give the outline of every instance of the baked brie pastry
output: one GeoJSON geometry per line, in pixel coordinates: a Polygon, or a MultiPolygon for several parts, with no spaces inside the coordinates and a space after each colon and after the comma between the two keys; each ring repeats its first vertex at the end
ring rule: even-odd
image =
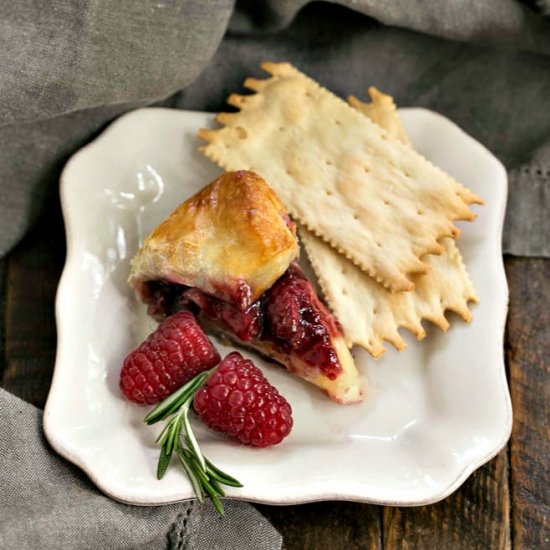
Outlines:
{"type": "Polygon", "coordinates": [[[321,388],[334,400],[340,403],[353,403],[362,399],[360,378],[337,321],[320,300],[297,262],[299,250],[295,227],[275,193],[260,176],[248,170],[225,173],[182,204],[148,236],[132,262],[129,283],[148,307],[149,314],[159,319],[183,309],[192,310],[208,330],[228,337],[239,345],[251,348],[285,366],[287,370],[321,388]]]}

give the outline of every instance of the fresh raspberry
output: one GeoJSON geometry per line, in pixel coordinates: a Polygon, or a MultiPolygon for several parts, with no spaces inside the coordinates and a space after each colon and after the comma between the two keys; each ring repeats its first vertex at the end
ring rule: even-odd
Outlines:
{"type": "Polygon", "coordinates": [[[125,358],[120,375],[120,387],[125,396],[131,401],[141,404],[154,404],[161,401],[199,373],[215,366],[220,360],[220,356],[190,311],[180,311],[164,320],[148,338],[125,358]]]}
{"type": "Polygon", "coordinates": [[[242,443],[260,447],[264,447],[278,444],[290,433],[293,423],[291,406],[267,380],[261,371],[249,360],[245,359],[237,352],[232,352],[223,360],[194,398],[194,407],[201,420],[210,428],[232,436],[242,443]]]}

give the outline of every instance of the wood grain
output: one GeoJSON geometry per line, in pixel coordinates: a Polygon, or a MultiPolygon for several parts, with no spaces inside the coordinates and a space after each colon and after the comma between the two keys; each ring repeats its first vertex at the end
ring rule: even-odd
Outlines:
{"type": "Polygon", "coordinates": [[[5,389],[40,407],[44,406],[53,372],[56,336],[54,305],[56,289],[64,260],[65,250],[64,237],[58,204],[54,203],[48,210],[48,216],[42,219],[28,236],[7,259],[7,277],[5,297],[5,364],[1,383],[5,389]]]}
{"type": "Polygon", "coordinates": [[[285,550],[379,550],[383,549],[381,534],[381,507],[356,503],[330,501],[284,507],[279,507],[260,505],[255,505],[273,524],[283,536],[285,550]]]}
{"type": "Polygon", "coordinates": [[[438,549],[475,550],[479,549],[504,550],[511,548],[509,516],[508,463],[507,451],[503,451],[497,457],[474,473],[458,491],[443,501],[434,505],[412,508],[385,508],[384,513],[383,534],[384,548],[388,550],[405,549],[438,549]]]}
{"type": "Polygon", "coordinates": [[[511,442],[511,482],[513,537],[514,548],[537,549],[550,548],[550,348],[550,261],[508,259],[507,264],[507,274],[511,291],[510,298],[510,313],[507,331],[507,357],[509,366],[511,393],[514,412],[514,427],[511,442]]]}

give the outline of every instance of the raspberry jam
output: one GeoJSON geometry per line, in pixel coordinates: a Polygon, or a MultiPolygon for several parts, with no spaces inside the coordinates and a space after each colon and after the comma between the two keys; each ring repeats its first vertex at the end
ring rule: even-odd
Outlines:
{"type": "Polygon", "coordinates": [[[297,264],[293,263],[285,273],[263,296],[265,319],[262,339],[274,342],[283,351],[297,355],[307,364],[321,369],[329,378],[334,379],[342,372],[330,337],[339,333],[336,321],[319,300],[311,284],[297,264]]]}
{"type": "Polygon", "coordinates": [[[257,301],[244,311],[227,302],[208,295],[195,288],[190,288],[183,291],[179,300],[179,305],[175,308],[188,307],[190,301],[191,303],[198,307],[200,314],[215,322],[224,328],[228,329],[240,340],[244,342],[251,341],[257,339],[262,331],[263,321],[263,314],[261,301],[257,301]]]}
{"type": "Polygon", "coordinates": [[[292,355],[299,358],[307,365],[319,369],[332,380],[343,372],[330,338],[341,334],[336,320],[321,302],[311,284],[297,264],[293,263],[285,273],[252,305],[243,310],[228,302],[204,293],[198,289],[170,283],[156,281],[148,283],[148,292],[146,297],[151,315],[169,315],[186,308],[190,309],[209,322],[214,324],[224,331],[229,332],[242,342],[263,341],[273,343],[280,352],[292,355]]]}

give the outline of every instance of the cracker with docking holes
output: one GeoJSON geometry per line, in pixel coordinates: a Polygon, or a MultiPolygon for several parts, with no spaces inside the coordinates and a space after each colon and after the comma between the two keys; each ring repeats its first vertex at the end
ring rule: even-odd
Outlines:
{"type": "Polygon", "coordinates": [[[415,289],[407,292],[391,293],[331,247],[302,227],[298,233],[319,281],[321,289],[330,308],[340,322],[348,346],[355,344],[365,348],[376,358],[384,352],[384,341],[388,341],[399,350],[404,349],[405,343],[397,330],[401,327],[408,329],[420,340],[426,335],[421,320],[429,320],[444,331],[450,326],[443,313],[448,310],[456,312],[467,322],[472,318],[467,302],[479,300],[464,266],[461,256],[452,238],[448,237],[441,240],[445,250],[441,255],[430,255],[425,258],[431,268],[429,273],[414,275],[415,289]]]}
{"type": "Polygon", "coordinates": [[[371,98],[371,102],[367,103],[360,100],[353,96],[348,96],[348,103],[371,120],[383,128],[406,145],[411,145],[410,140],[403,127],[400,119],[397,115],[397,109],[393,97],[381,92],[374,87],[369,87],[368,92],[371,98]]]}
{"type": "Polygon", "coordinates": [[[251,96],[232,95],[227,102],[242,109],[237,113],[221,113],[217,119],[225,127],[215,130],[201,130],[198,135],[209,143],[200,149],[210,159],[227,170],[246,169],[257,171],[268,181],[294,218],[331,245],[379,282],[393,291],[410,290],[415,287],[410,275],[426,272],[430,267],[422,258],[427,254],[441,254],[445,248],[437,241],[446,236],[455,236],[459,233],[452,221],[460,219],[471,220],[476,216],[468,205],[480,201],[478,197],[362,114],[287,63],[263,63],[262,68],[274,76],[266,80],[247,79],[245,86],[257,92],[251,96]]]}
{"type": "MultiPolygon", "coordinates": [[[[455,311],[467,322],[472,319],[468,305],[470,301],[477,302],[478,298],[453,238],[444,238],[441,242],[445,249],[441,255],[429,255],[425,259],[431,268],[428,273],[414,276],[415,287],[413,291],[392,294],[324,242],[302,226],[299,231],[300,237],[330,308],[341,323],[348,345],[356,344],[368,350],[376,359],[385,351],[384,341],[388,341],[401,351],[406,346],[398,331],[400,327],[408,329],[421,340],[425,335],[421,320],[429,320],[443,330],[447,329],[449,324],[444,315],[447,310],[455,311]]],[[[410,143],[397,114],[392,98],[373,88],[368,89],[373,102],[368,104],[355,99],[351,103],[364,113],[404,142],[410,143]]]]}

